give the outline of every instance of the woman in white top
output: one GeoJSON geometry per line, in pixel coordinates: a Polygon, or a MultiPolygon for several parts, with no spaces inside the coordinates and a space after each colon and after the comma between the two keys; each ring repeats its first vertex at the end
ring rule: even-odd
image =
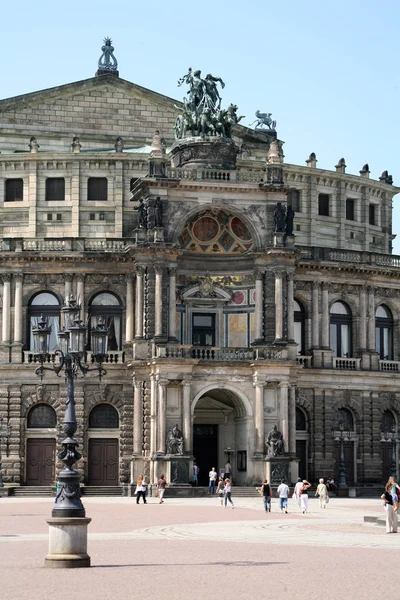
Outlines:
{"type": "Polygon", "coordinates": [[[319,484],[317,487],[316,491],[315,496],[319,496],[319,506],[322,510],[322,508],[326,508],[327,494],[327,487],[324,482],[324,478],[320,478],[319,480],[319,484]]]}
{"type": "Polygon", "coordinates": [[[231,481],[228,477],[225,481],[224,492],[225,501],[224,504],[226,509],[227,507],[227,501],[229,500],[230,503],[232,508],[234,508],[234,504],[231,498],[231,494],[232,486],[231,481]]]}
{"type": "Polygon", "coordinates": [[[311,486],[311,485],[307,480],[303,480],[301,490],[301,506],[303,514],[307,513],[308,507],[308,490],[311,486]]]}

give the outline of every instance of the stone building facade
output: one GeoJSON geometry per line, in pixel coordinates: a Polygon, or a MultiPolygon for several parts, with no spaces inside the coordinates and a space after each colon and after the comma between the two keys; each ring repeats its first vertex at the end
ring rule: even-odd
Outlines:
{"type": "MultiPolygon", "coordinates": [[[[75,397],[79,425],[77,437],[84,456],[79,465],[86,485],[126,486],[144,471],[153,482],[162,471],[170,482],[186,483],[196,459],[203,484],[211,465],[222,469],[229,458],[236,485],[248,485],[284,474],[290,478],[338,475],[340,425],[347,434],[343,445],[347,483],[360,485],[383,481],[392,467],[394,450],[397,470],[397,427],[400,416],[399,275],[400,257],[392,256],[392,198],[398,191],[386,171],[378,181],[370,179],[368,164],[356,176],[347,173],[344,158],[331,171],[319,169],[313,153],[302,167],[283,163],[282,143],[272,130],[234,127],[235,159],[231,169],[195,165],[184,148],[185,164],[174,161],[174,127],[180,103],[124,80],[111,71],[83,81],[0,101],[0,276],[1,280],[0,413],[3,417],[2,468],[5,485],[54,485],[66,392],[65,382],[48,371],[42,382],[36,380],[32,328],[43,313],[52,327],[50,362],[56,361],[56,333],[62,326],[60,309],[71,293],[77,297],[90,330],[103,315],[109,324],[107,375],[101,382],[89,376],[77,379],[75,397]],[[268,455],[266,441],[275,424],[283,438],[283,452],[276,465],[268,455]],[[295,210],[293,230],[276,231],[276,206],[295,210]],[[181,432],[181,452],[170,444],[173,426],[181,432]]],[[[92,360],[89,334],[86,361],[92,360]]]]}

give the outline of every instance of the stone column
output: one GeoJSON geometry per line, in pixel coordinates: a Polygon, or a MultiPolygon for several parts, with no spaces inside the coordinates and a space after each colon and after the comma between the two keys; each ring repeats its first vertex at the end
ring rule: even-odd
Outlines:
{"type": "Polygon", "coordinates": [[[284,444],[284,449],[286,453],[289,448],[289,429],[288,406],[288,390],[289,386],[287,382],[281,382],[279,385],[279,407],[281,426],[281,431],[283,436],[284,444]]]}
{"type": "Polygon", "coordinates": [[[69,273],[65,273],[63,276],[64,282],[64,302],[71,295],[72,291],[72,283],[73,275],[69,273]]]}
{"type": "Polygon", "coordinates": [[[254,271],[255,279],[255,343],[264,343],[263,320],[263,272],[259,270],[254,271]]]}
{"type": "Polygon", "coordinates": [[[255,452],[258,454],[264,454],[265,437],[264,426],[264,396],[265,382],[257,382],[257,380],[254,384],[255,388],[255,452]]]}
{"type": "Polygon", "coordinates": [[[15,288],[14,311],[14,343],[21,344],[22,342],[22,294],[23,274],[14,274],[15,288]]]}
{"type": "Polygon", "coordinates": [[[189,454],[193,453],[192,444],[192,433],[191,410],[191,384],[190,380],[184,379],[182,382],[182,404],[183,426],[184,448],[185,452],[189,454]]]}
{"type": "Polygon", "coordinates": [[[77,301],[81,306],[81,314],[80,316],[83,321],[85,320],[85,275],[83,274],[78,274],[77,277],[77,294],[76,292],[77,301]]]}
{"type": "Polygon", "coordinates": [[[135,314],[136,318],[135,329],[135,339],[143,339],[143,308],[144,304],[143,291],[143,286],[144,268],[138,265],[135,267],[136,279],[136,299],[135,314]]]}
{"type": "Polygon", "coordinates": [[[330,322],[329,315],[329,282],[322,282],[322,307],[321,340],[321,344],[323,349],[329,349],[330,345],[329,336],[329,326],[330,322]]]}
{"type": "Polygon", "coordinates": [[[169,269],[169,314],[168,335],[168,339],[172,341],[177,341],[176,332],[176,276],[177,270],[174,266],[169,269]]]}
{"type": "Polygon", "coordinates": [[[11,297],[11,275],[7,274],[2,274],[3,286],[3,296],[2,319],[2,343],[10,343],[10,319],[11,297]]]}
{"type": "Polygon", "coordinates": [[[313,348],[319,348],[319,288],[319,284],[317,281],[313,281],[312,286],[312,344],[313,348]]]}
{"type": "Polygon", "coordinates": [[[296,412],[295,395],[296,389],[294,385],[289,386],[289,407],[288,411],[289,415],[289,452],[295,455],[296,451],[296,412]]]}
{"type": "Polygon", "coordinates": [[[155,337],[162,337],[162,312],[163,304],[162,291],[162,287],[163,267],[160,265],[156,265],[155,268],[155,337]]]}
{"type": "Polygon", "coordinates": [[[133,280],[133,274],[129,273],[126,277],[126,323],[125,338],[125,342],[132,342],[134,335],[134,303],[133,280]]]}
{"type": "Polygon", "coordinates": [[[134,379],[133,386],[134,384],[134,402],[133,425],[133,452],[138,455],[141,454],[142,444],[142,402],[143,382],[140,380],[134,379]]]}
{"type": "Polygon", "coordinates": [[[365,286],[360,286],[359,304],[360,308],[359,313],[360,317],[359,318],[359,335],[360,351],[367,351],[367,320],[366,297],[366,290],[365,286]]]}
{"type": "Polygon", "coordinates": [[[279,269],[275,273],[275,340],[278,341],[282,340],[283,336],[283,300],[282,277],[282,273],[279,269]]]}
{"type": "Polygon", "coordinates": [[[375,290],[371,285],[368,288],[368,350],[371,352],[376,352],[376,344],[375,321],[375,290]]]}
{"type": "Polygon", "coordinates": [[[152,457],[156,454],[157,446],[157,383],[155,377],[156,377],[153,373],[150,377],[150,456],[152,457]]]}
{"type": "Polygon", "coordinates": [[[288,342],[294,342],[294,273],[287,273],[287,309],[288,313],[287,317],[288,321],[287,320],[288,342]]]}
{"type": "Polygon", "coordinates": [[[158,392],[158,453],[165,454],[166,452],[166,411],[167,389],[167,385],[168,381],[165,379],[158,379],[158,386],[157,384],[158,392]]]}

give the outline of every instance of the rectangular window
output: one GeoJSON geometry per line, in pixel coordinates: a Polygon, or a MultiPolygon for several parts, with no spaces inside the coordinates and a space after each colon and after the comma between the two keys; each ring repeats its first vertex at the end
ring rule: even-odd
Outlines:
{"type": "Polygon", "coordinates": [[[350,239],[355,239],[355,237],[354,232],[350,232],[350,239]]]}
{"type": "Polygon", "coordinates": [[[62,214],[58,213],[57,212],[56,219],[58,221],[62,221],[62,214]]]}
{"type": "Polygon", "coordinates": [[[5,183],[5,201],[23,201],[23,179],[7,179],[5,183]]]}
{"type": "Polygon", "coordinates": [[[369,224],[372,225],[376,225],[376,216],[375,205],[373,204],[369,204],[369,224]]]}
{"type": "Polygon", "coordinates": [[[52,221],[52,215],[53,217],[52,213],[48,213],[47,215],[47,219],[48,221],[52,221]]]}
{"type": "Polygon", "coordinates": [[[238,451],[237,454],[237,470],[240,471],[246,471],[247,469],[247,451],[238,451]]]}
{"type": "Polygon", "coordinates": [[[65,178],[46,178],[46,190],[45,197],[46,201],[65,201],[65,178]]]}
{"type": "Polygon", "coordinates": [[[215,346],[215,314],[194,314],[192,318],[192,344],[198,346],[215,346]]]}
{"type": "Polygon", "coordinates": [[[330,213],[329,208],[329,203],[330,199],[329,195],[325,194],[319,194],[318,201],[318,214],[322,216],[329,216],[330,213]]]}
{"type": "Polygon", "coordinates": [[[349,220],[354,221],[355,219],[355,200],[347,197],[346,202],[346,220],[349,220]]]}
{"type": "Polygon", "coordinates": [[[88,186],[87,201],[108,201],[108,193],[107,178],[95,178],[93,177],[88,179],[88,186]]]}
{"type": "Polygon", "coordinates": [[[90,213],[89,217],[89,221],[90,220],[94,221],[96,217],[97,216],[93,213],[90,213]]]}

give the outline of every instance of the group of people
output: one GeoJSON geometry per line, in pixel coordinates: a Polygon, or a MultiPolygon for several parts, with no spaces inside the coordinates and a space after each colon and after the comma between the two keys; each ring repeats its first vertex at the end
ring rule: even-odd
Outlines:
{"type": "MultiPolygon", "coordinates": [[[[138,479],[135,492],[136,498],[136,502],[138,505],[141,496],[145,505],[147,503],[147,499],[148,485],[146,477],[141,474],[138,479]]],[[[160,504],[164,502],[163,498],[167,482],[165,478],[164,474],[161,474],[156,487],[156,497],[158,497],[160,504]]]]}
{"type": "Polygon", "coordinates": [[[398,521],[397,515],[399,504],[399,497],[400,487],[393,476],[390,476],[386,485],[385,490],[381,497],[384,502],[384,507],[386,514],[386,533],[397,533],[398,521]]]}
{"type": "MultiPolygon", "coordinates": [[[[295,499],[303,514],[307,513],[308,509],[309,489],[312,487],[310,482],[305,479],[298,478],[294,488],[292,498],[295,499]]],[[[279,498],[279,506],[282,513],[288,513],[288,500],[290,492],[290,489],[285,480],[282,480],[276,491],[279,498]]],[[[326,505],[329,501],[328,488],[323,479],[321,478],[317,487],[314,496],[319,497],[319,507],[322,509],[326,508],[326,505]]],[[[261,493],[263,497],[264,508],[266,512],[271,512],[271,500],[273,496],[273,490],[268,480],[264,480],[261,489],[261,493]]]]}
{"type": "MultiPolygon", "coordinates": [[[[212,467],[209,473],[209,494],[215,494],[216,492],[218,475],[215,467],[212,467]]],[[[227,479],[231,480],[232,476],[232,469],[231,465],[228,460],[225,466],[223,477],[220,477],[221,480],[226,481],[227,479]]]]}

